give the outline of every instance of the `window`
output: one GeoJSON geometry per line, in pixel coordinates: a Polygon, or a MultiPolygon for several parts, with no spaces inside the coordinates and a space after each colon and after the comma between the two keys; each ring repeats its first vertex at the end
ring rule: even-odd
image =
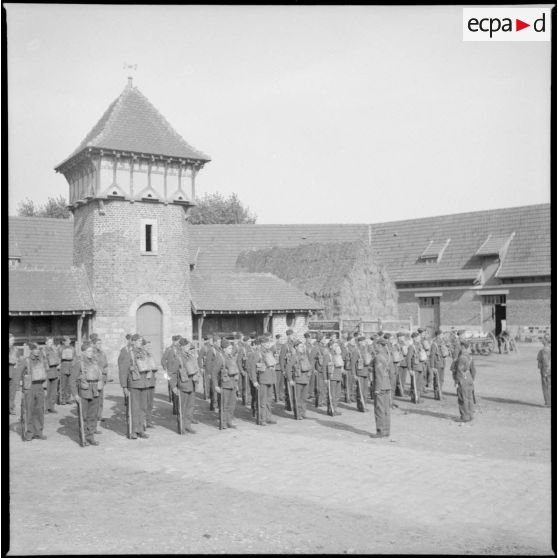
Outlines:
{"type": "Polygon", "coordinates": [[[485,305],[496,304],[505,304],[506,302],[506,295],[483,295],[483,302],[485,305]]]}
{"type": "Polygon", "coordinates": [[[286,324],[288,328],[290,328],[294,325],[295,321],[295,314],[293,313],[288,313],[286,316],[286,324]]]}
{"type": "Polygon", "coordinates": [[[437,303],[438,299],[437,297],[419,297],[419,302],[421,306],[426,307],[433,307],[437,303]]]}
{"type": "Polygon", "coordinates": [[[140,250],[143,255],[156,255],[158,247],[157,232],[158,231],[156,219],[141,219],[141,230],[140,235],[141,241],[140,250]]]}

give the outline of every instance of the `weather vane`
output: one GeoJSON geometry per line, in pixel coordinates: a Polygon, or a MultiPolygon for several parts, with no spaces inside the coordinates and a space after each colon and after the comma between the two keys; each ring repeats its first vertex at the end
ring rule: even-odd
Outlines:
{"type": "Polygon", "coordinates": [[[124,61],[123,68],[124,70],[128,70],[128,75],[129,83],[131,84],[136,71],[137,71],[137,64],[128,64],[124,61]]]}

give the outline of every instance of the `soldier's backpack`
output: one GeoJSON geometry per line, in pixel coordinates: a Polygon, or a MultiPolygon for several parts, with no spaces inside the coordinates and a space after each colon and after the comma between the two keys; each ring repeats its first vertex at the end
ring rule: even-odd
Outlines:
{"type": "Polygon", "coordinates": [[[275,366],[277,363],[277,361],[273,353],[268,351],[268,352],[263,353],[265,354],[263,355],[266,366],[269,367],[275,366]]]}
{"type": "Polygon", "coordinates": [[[445,358],[449,356],[449,351],[447,347],[444,343],[441,343],[440,346],[441,354],[443,358],[445,358]]]}
{"type": "Polygon", "coordinates": [[[311,364],[306,354],[303,354],[300,359],[300,370],[303,372],[307,372],[311,370],[311,364]]]}

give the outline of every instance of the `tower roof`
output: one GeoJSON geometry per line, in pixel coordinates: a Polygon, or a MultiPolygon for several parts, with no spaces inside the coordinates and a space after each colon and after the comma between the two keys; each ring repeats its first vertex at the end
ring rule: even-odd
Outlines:
{"type": "Polygon", "coordinates": [[[91,147],[101,149],[131,152],[202,161],[210,161],[210,157],[189,145],[173,128],[170,124],[145,96],[132,83],[131,78],[127,85],[118,98],[113,101],[99,120],[72,154],[56,167],[57,171],[68,161],[85,149],[91,147]]]}

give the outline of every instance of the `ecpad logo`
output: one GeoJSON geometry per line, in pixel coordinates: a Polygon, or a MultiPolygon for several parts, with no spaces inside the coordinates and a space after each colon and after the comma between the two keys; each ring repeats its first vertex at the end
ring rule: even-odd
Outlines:
{"type": "Polygon", "coordinates": [[[551,31],[551,17],[550,8],[463,8],[463,41],[550,41],[551,31]]]}

